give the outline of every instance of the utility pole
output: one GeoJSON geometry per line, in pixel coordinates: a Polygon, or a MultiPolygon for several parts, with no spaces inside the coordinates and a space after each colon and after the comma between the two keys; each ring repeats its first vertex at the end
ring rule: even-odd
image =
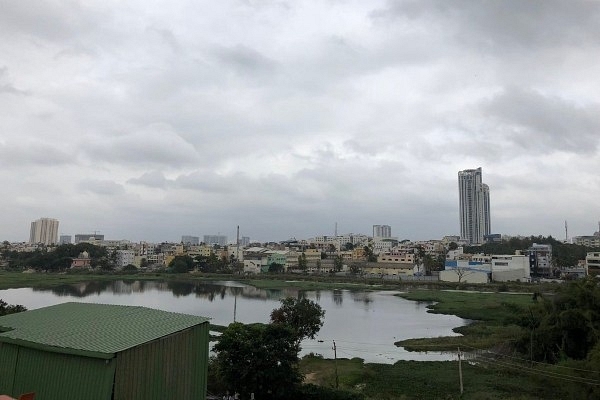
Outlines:
{"type": "Polygon", "coordinates": [[[334,359],[335,371],[335,386],[337,390],[339,386],[338,370],[337,365],[337,352],[335,340],[333,340],[334,359]]]}
{"type": "Polygon", "coordinates": [[[463,382],[462,371],[461,356],[461,352],[459,346],[458,349],[458,357],[459,375],[460,390],[461,396],[463,393],[463,382]]]}

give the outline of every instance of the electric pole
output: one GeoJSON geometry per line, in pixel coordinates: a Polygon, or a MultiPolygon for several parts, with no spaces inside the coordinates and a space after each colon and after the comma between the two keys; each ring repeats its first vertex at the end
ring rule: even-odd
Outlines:
{"type": "Polygon", "coordinates": [[[461,356],[461,352],[459,346],[458,349],[458,357],[459,375],[460,390],[461,396],[463,393],[463,382],[462,371],[461,356]]]}
{"type": "Polygon", "coordinates": [[[333,340],[334,359],[335,371],[335,386],[337,390],[339,386],[338,370],[337,365],[337,351],[335,341],[333,340]]]}

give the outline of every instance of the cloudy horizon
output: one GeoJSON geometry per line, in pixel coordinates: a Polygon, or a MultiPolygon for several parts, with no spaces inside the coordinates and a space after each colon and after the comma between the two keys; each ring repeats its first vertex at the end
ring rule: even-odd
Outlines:
{"type": "Polygon", "coordinates": [[[481,1],[402,0],[346,1],[225,0],[221,1],[35,1],[0,2],[0,156],[3,216],[0,240],[27,241],[30,222],[44,216],[60,220],[60,233],[72,235],[97,231],[112,239],[179,241],[182,235],[224,234],[232,239],[239,224],[241,235],[260,241],[333,235],[336,222],[339,233],[372,233],[372,224],[390,224],[394,237],[419,240],[459,234],[457,171],[480,167],[490,189],[492,233],[552,236],[563,240],[565,220],[569,226],[569,236],[590,235],[599,228],[600,192],[600,2],[583,0],[481,1]]]}

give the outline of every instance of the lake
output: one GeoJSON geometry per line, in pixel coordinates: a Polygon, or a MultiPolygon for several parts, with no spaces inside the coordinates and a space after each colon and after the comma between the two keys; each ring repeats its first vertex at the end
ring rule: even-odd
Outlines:
{"type": "Polygon", "coordinates": [[[409,352],[395,346],[393,342],[411,338],[446,336],[456,336],[452,329],[468,322],[456,316],[427,313],[427,304],[408,300],[395,296],[397,292],[356,290],[327,290],[305,291],[294,289],[260,289],[234,281],[205,282],[115,281],[111,282],[90,282],[44,289],[25,288],[0,290],[0,298],[10,304],[21,304],[31,309],[72,301],[97,303],[144,306],[169,311],[211,317],[211,323],[225,326],[234,321],[246,323],[269,321],[271,311],[280,306],[279,299],[287,297],[305,297],[318,303],[325,311],[324,325],[315,340],[305,340],[302,344],[302,354],[315,353],[327,358],[333,358],[333,340],[336,344],[338,358],[362,357],[366,362],[391,363],[400,360],[412,360],[427,361],[456,359],[453,353],[427,352],[409,352]]]}

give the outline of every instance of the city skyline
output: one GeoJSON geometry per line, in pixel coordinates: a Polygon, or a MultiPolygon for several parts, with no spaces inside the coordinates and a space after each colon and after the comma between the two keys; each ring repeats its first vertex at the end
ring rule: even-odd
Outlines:
{"type": "Polygon", "coordinates": [[[593,66],[600,64],[600,3],[585,1],[428,2],[411,0],[356,2],[222,0],[218,2],[144,2],[136,0],[122,4],[92,0],[80,3],[42,2],[35,7],[23,2],[4,2],[0,8],[0,107],[0,183],[3,189],[0,237],[10,241],[27,241],[27,225],[38,216],[50,215],[61,221],[59,233],[100,232],[108,237],[150,241],[179,240],[182,235],[222,234],[234,238],[239,224],[245,236],[261,241],[334,234],[336,221],[340,232],[370,232],[374,223],[391,225],[395,237],[419,240],[460,234],[456,171],[481,166],[493,194],[493,233],[516,235],[544,235],[564,239],[564,221],[568,220],[569,236],[593,234],[600,216],[600,90],[600,78],[593,66]]]}

